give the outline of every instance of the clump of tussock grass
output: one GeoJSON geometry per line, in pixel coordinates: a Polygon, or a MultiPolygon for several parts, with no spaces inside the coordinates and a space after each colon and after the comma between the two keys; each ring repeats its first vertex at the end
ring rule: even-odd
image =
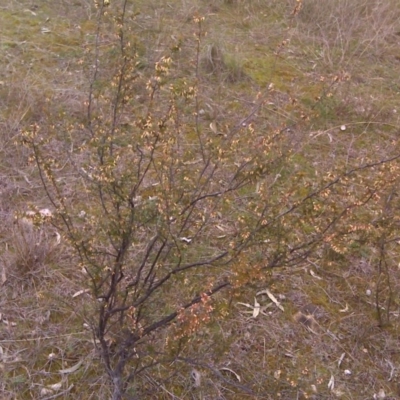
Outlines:
{"type": "Polygon", "coordinates": [[[23,216],[22,218],[15,220],[13,224],[10,228],[11,233],[11,237],[8,243],[8,252],[7,271],[14,277],[23,279],[29,277],[33,277],[40,278],[43,274],[46,267],[56,260],[58,254],[57,243],[46,225],[35,226],[32,220],[23,216]]]}
{"type": "Polygon", "coordinates": [[[361,0],[352,1],[348,0],[341,0],[334,2],[320,2],[316,0],[308,0],[303,2],[303,6],[298,16],[300,23],[299,31],[310,41],[314,41],[321,46],[320,55],[326,65],[331,67],[342,66],[350,67],[353,61],[362,57],[381,57],[389,52],[393,38],[400,27],[400,8],[398,2],[394,1],[381,2],[374,0],[365,1],[361,0]]]}
{"type": "Polygon", "coordinates": [[[205,54],[203,56],[201,62],[203,69],[208,76],[215,76],[218,80],[234,83],[246,79],[246,75],[240,63],[236,57],[224,53],[224,52],[220,46],[213,44],[209,44],[206,48],[205,54]]]}

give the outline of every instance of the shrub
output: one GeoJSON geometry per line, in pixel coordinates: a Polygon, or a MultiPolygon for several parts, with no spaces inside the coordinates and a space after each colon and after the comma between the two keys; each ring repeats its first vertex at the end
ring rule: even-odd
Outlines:
{"type": "MultiPolygon", "coordinates": [[[[348,154],[339,152],[334,164],[322,164],[315,168],[318,158],[310,160],[307,152],[322,145],[322,134],[311,138],[288,124],[285,112],[277,113],[277,119],[267,125],[258,115],[276,93],[271,85],[264,93],[258,93],[249,108],[236,101],[234,112],[219,115],[218,125],[202,117],[209,102],[200,65],[200,44],[204,36],[202,16],[194,16],[195,37],[186,47],[194,50],[188,63],[193,66],[190,73],[182,73],[175,62],[182,45],[175,44],[156,60],[153,67],[144,68],[139,54],[140,41],[134,25],[126,22],[134,20],[135,14],[126,1],[112,3],[98,2],[98,22],[96,34],[88,53],[94,60],[90,64],[86,119],[77,121],[68,119],[64,114],[50,116],[47,122],[33,125],[23,133],[23,141],[31,150],[43,186],[55,212],[53,222],[86,273],[85,285],[90,289],[91,301],[86,313],[115,400],[120,399],[126,394],[139,395],[146,392],[146,385],[140,383],[140,375],[153,367],[188,360],[184,355],[185,343],[224,308],[219,305],[228,302],[229,295],[249,284],[267,282],[272,268],[298,266],[311,257],[324,258],[328,264],[351,253],[352,246],[361,242],[382,248],[379,259],[384,260],[385,246],[391,243],[394,227],[386,217],[385,233],[376,228],[379,224],[372,216],[383,215],[382,199],[395,187],[398,177],[398,155],[376,156],[372,150],[361,160],[349,160],[348,154]]],[[[297,127],[304,128],[308,119],[299,106],[297,127]]],[[[288,97],[282,109],[294,110],[295,102],[288,97]]],[[[334,77],[332,85],[342,78],[334,77]]]]}

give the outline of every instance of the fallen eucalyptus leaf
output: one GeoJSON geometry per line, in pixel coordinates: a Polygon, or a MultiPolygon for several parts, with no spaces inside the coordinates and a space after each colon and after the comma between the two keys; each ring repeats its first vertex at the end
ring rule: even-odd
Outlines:
{"type": "Polygon", "coordinates": [[[49,385],[47,387],[55,391],[59,390],[59,388],[60,390],[62,386],[62,382],[60,382],[55,384],[49,385]]]}
{"type": "Polygon", "coordinates": [[[310,275],[314,278],[320,280],[324,279],[315,274],[313,270],[310,270],[310,275]]]}
{"type": "Polygon", "coordinates": [[[338,361],[338,366],[339,368],[345,356],[345,353],[342,353],[338,361]]]}
{"type": "Polygon", "coordinates": [[[241,381],[241,379],[239,375],[231,369],[226,367],[222,367],[221,369],[220,367],[220,371],[227,371],[233,374],[240,383],[241,381]]]}
{"type": "Polygon", "coordinates": [[[334,381],[334,377],[332,374],[328,384],[328,389],[332,391],[333,391],[335,383],[334,381]]]}
{"type": "Polygon", "coordinates": [[[261,291],[257,293],[256,292],[256,296],[263,294],[266,294],[273,303],[282,311],[284,311],[284,309],[283,307],[273,294],[271,293],[269,289],[266,289],[261,291]]]}
{"type": "Polygon", "coordinates": [[[82,360],[78,362],[78,363],[71,367],[66,369],[59,370],[58,372],[62,374],[70,374],[75,372],[79,369],[83,362],[83,360],[82,360]]]}
{"type": "Polygon", "coordinates": [[[339,310],[339,312],[343,313],[348,311],[349,309],[347,302],[346,305],[344,309],[339,310]]]}
{"type": "Polygon", "coordinates": [[[218,134],[218,132],[217,127],[215,122],[214,121],[209,124],[211,130],[214,134],[218,134]]]}
{"type": "Polygon", "coordinates": [[[80,296],[82,294],[90,292],[90,289],[84,289],[80,290],[76,292],[72,295],[72,299],[73,298],[80,296]]]}
{"type": "Polygon", "coordinates": [[[56,244],[60,244],[61,242],[61,235],[57,232],[55,232],[56,238],[56,244]]]}
{"type": "Polygon", "coordinates": [[[255,299],[253,313],[253,318],[255,318],[259,315],[260,311],[260,304],[258,303],[256,297],[255,299]]]}

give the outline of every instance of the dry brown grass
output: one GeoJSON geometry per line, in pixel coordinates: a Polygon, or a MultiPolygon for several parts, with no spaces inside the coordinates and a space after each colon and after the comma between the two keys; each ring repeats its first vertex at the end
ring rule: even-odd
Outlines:
{"type": "MultiPolygon", "coordinates": [[[[362,157],[377,159],[395,154],[399,120],[398,99],[400,84],[398,79],[399,7],[397,1],[306,1],[295,23],[289,17],[293,2],[233,1],[205,2],[187,1],[164,3],[156,1],[138,2],[141,12],[136,21],[144,38],[139,49],[145,72],[165,49],[193,34],[189,21],[194,14],[206,14],[205,30],[209,33],[201,50],[205,69],[201,95],[205,121],[237,120],[238,103],[251,105],[255,93],[273,83],[277,90],[253,118],[261,132],[296,122],[291,143],[295,151],[294,164],[281,175],[304,172],[312,178],[339,165],[355,166],[362,157]],[[344,71],[352,77],[348,80],[334,81],[344,71]],[[290,42],[280,50],[279,43],[289,38],[290,42]]],[[[68,246],[56,243],[55,228],[50,225],[36,226],[15,220],[15,216],[35,207],[49,207],[34,166],[28,159],[28,153],[19,143],[19,132],[32,123],[48,120],[54,125],[74,119],[85,119],[84,101],[87,89],[84,48],[91,43],[95,13],[90,1],[75,1],[73,7],[62,0],[42,3],[35,9],[30,1],[11,1],[0,7],[0,45],[4,55],[0,63],[0,130],[0,216],[2,223],[0,228],[2,285],[0,299],[0,397],[5,399],[24,398],[106,399],[110,397],[109,388],[91,332],[86,326],[94,321],[94,306],[88,293],[75,294],[87,288],[84,276],[68,246]],[[78,369],[59,373],[82,362],[78,369]],[[52,32],[42,34],[43,26],[52,32]],[[61,383],[60,388],[50,386],[61,383]]],[[[362,243],[350,254],[343,255],[321,248],[312,258],[295,268],[273,271],[267,287],[282,302],[283,312],[265,296],[256,296],[264,312],[253,318],[239,302],[254,305],[254,298],[267,284],[254,285],[228,296],[221,307],[227,318],[219,317],[182,345],[185,360],[168,361],[168,349],[163,340],[153,343],[167,361],[143,374],[135,389],[140,390],[148,399],[298,399],[370,399],[381,390],[390,398],[399,398],[398,373],[400,358],[398,350],[400,301],[398,297],[400,281],[396,243],[387,252],[387,282],[380,279],[378,251],[362,243]],[[378,326],[377,308],[388,321],[378,326]],[[193,374],[199,374],[201,380],[194,385],[193,374]],[[393,299],[388,310],[389,291],[393,299]]],[[[184,49],[178,60],[182,76],[193,70],[193,61],[186,58],[192,51],[184,49]]],[[[65,179],[73,187],[75,178],[69,174],[65,179]]],[[[271,186],[277,177],[269,177],[271,186]]],[[[176,301],[177,292],[170,297],[176,301]]]]}
{"type": "Polygon", "coordinates": [[[354,64],[358,64],[360,59],[379,60],[391,53],[396,45],[396,34],[399,29],[399,16],[400,10],[397,1],[388,1],[384,3],[372,0],[368,1],[355,1],[341,0],[336,2],[322,3],[317,1],[310,0],[305,1],[298,18],[304,24],[299,26],[301,32],[305,30],[306,37],[314,41],[313,45],[315,49],[319,49],[319,59],[327,66],[334,69],[340,68],[351,69],[354,64]]]}

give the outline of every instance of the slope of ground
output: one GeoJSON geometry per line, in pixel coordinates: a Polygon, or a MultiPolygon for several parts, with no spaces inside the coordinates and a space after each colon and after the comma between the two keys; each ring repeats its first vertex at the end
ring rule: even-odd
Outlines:
{"type": "MultiPolygon", "coordinates": [[[[202,117],[212,134],[247,117],[246,108],[260,134],[284,128],[290,133],[291,161],[267,182],[277,190],[270,195],[280,197],[280,177],[294,175],[309,182],[337,169],[353,167],[363,160],[382,160],[398,155],[400,75],[400,8],[396,1],[331,1],[305,0],[301,11],[293,14],[298,1],[151,1],[134,1],[132,23],[143,75],[176,44],[183,48],[175,60],[177,77],[194,77],[193,35],[199,33],[191,22],[195,16],[205,16],[199,56],[202,117]],[[267,99],[254,115],[250,115],[261,95],[267,99]]],[[[11,0],[0,6],[0,134],[0,243],[1,294],[0,299],[0,392],[3,399],[56,398],[109,399],[109,384],[88,324],[93,312],[79,263],[49,223],[36,228],[19,216],[29,210],[51,208],[37,170],[21,140],[21,133],[34,123],[55,128],[85,120],[90,75],[93,68],[93,45],[97,26],[96,9],[90,0],[50,1],[11,0]]],[[[165,363],[144,374],[137,386],[150,399],[374,399],[399,399],[400,274],[396,226],[387,222],[389,242],[384,252],[378,238],[374,247],[360,234],[358,244],[346,250],[326,242],[295,265],[266,272],[265,281],[222,296],[230,297],[224,304],[225,318],[219,317],[201,329],[183,345],[183,357],[172,365],[165,363]]],[[[390,219],[399,220],[398,194],[393,188],[390,219]]],[[[371,223],[384,230],[376,212],[376,221],[354,220],[358,233],[371,223]]],[[[74,197],[74,177],[67,168],[63,177],[74,197]]],[[[354,182],[351,187],[361,190],[364,182],[354,182]]],[[[376,211],[365,207],[366,220],[376,211]]],[[[137,92],[138,105],[143,93],[137,92]]]]}

